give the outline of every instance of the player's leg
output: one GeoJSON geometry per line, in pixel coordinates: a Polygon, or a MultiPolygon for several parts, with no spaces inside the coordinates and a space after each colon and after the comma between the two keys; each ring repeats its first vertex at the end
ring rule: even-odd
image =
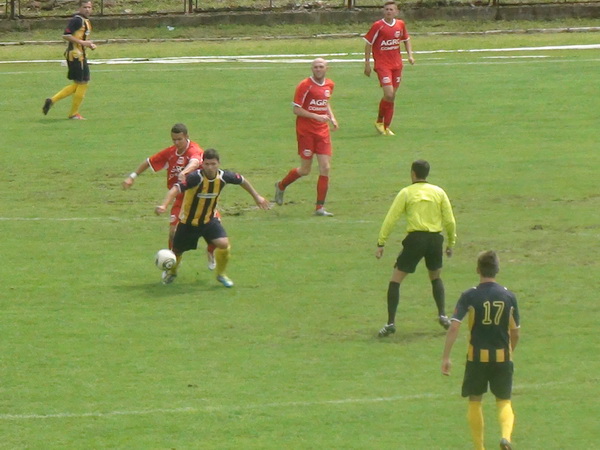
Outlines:
{"type": "Polygon", "coordinates": [[[329,138],[321,142],[316,154],[319,170],[319,175],[317,183],[317,195],[315,207],[315,214],[321,216],[333,216],[333,214],[325,210],[324,207],[325,202],[328,191],[329,181],[329,175],[331,164],[331,142],[329,138]]]}
{"type": "Polygon", "coordinates": [[[399,70],[395,70],[390,72],[391,83],[383,86],[384,95],[382,100],[384,112],[383,121],[385,133],[384,134],[388,136],[396,135],[390,128],[393,119],[395,108],[395,102],[396,94],[399,88],[401,80],[401,69],[399,70]]]}
{"type": "Polygon", "coordinates": [[[314,155],[314,142],[310,136],[302,136],[297,133],[298,147],[298,153],[300,157],[300,166],[292,169],[288,173],[283,179],[275,183],[275,196],[274,200],[276,204],[281,205],[283,204],[283,198],[285,189],[291,184],[300,178],[308,175],[311,171],[313,155],[314,155]]]}
{"type": "Polygon", "coordinates": [[[484,450],[484,419],[482,405],[482,396],[469,396],[467,418],[475,450],[484,450]]]}
{"type": "Polygon", "coordinates": [[[162,276],[162,284],[171,284],[177,276],[182,259],[183,253],[188,250],[196,248],[194,243],[197,242],[199,235],[194,233],[192,227],[184,226],[179,223],[175,225],[175,231],[173,237],[172,250],[176,256],[177,260],[176,264],[171,269],[163,271],[162,276]]]}
{"type": "Polygon", "coordinates": [[[72,73],[73,79],[77,85],[73,96],[71,109],[69,114],[69,118],[83,120],[84,118],[79,113],[80,104],[82,103],[88,88],[88,83],[90,79],[90,75],[89,66],[87,60],[83,59],[84,60],[77,60],[73,61],[73,71],[72,73]]]}
{"type": "Polygon", "coordinates": [[[427,269],[432,288],[432,293],[438,312],[438,322],[444,329],[448,329],[450,325],[450,321],[446,315],[445,306],[445,291],[444,284],[441,278],[441,274],[443,261],[443,236],[438,233],[428,233],[423,236],[428,240],[427,250],[424,256],[427,269]]]}
{"type": "Polygon", "coordinates": [[[77,86],[73,96],[71,109],[69,113],[69,119],[77,119],[82,120],[83,118],[79,113],[79,109],[83,101],[88,88],[88,82],[84,83],[77,83],[77,86]]]}
{"type": "Polygon", "coordinates": [[[392,274],[392,276],[388,284],[387,297],[387,305],[388,319],[386,324],[378,333],[379,337],[385,337],[396,332],[395,321],[396,315],[400,299],[400,285],[408,273],[395,268],[392,274]]]}
{"type": "Polygon", "coordinates": [[[66,86],[55,94],[55,95],[45,100],[42,110],[44,115],[46,115],[52,106],[57,102],[73,94],[77,87],[77,83],[73,83],[66,86]]]}
{"type": "Polygon", "coordinates": [[[385,337],[396,332],[395,324],[396,314],[400,299],[400,286],[404,279],[410,274],[415,272],[418,263],[422,257],[422,251],[421,246],[415,233],[409,233],[403,241],[403,249],[397,258],[391,278],[388,284],[387,297],[387,304],[388,318],[387,323],[379,332],[379,337],[385,337]]]}
{"type": "Polygon", "coordinates": [[[482,407],[482,396],[487,390],[488,380],[486,374],[486,363],[467,361],[466,363],[462,387],[462,396],[469,398],[468,407],[467,418],[471,434],[475,449],[484,450],[484,419],[482,407]]]}
{"type": "MultiPolygon", "coordinates": [[[[206,251],[207,257],[207,266],[210,271],[215,270],[216,266],[216,262],[214,253],[216,248],[216,246],[210,242],[207,242],[207,247],[206,251]]],[[[215,210],[214,216],[220,223],[221,219],[221,216],[218,210],[215,210]]]]}
{"type": "Polygon", "coordinates": [[[171,208],[170,213],[170,218],[169,239],[168,243],[169,245],[169,249],[173,250],[173,241],[179,220],[179,216],[181,211],[181,209],[183,202],[184,195],[185,194],[181,193],[176,196],[171,208]]]}
{"type": "Polygon", "coordinates": [[[490,390],[496,397],[497,413],[501,431],[501,438],[500,447],[504,449],[511,449],[511,439],[515,418],[511,400],[513,372],[513,365],[512,361],[508,361],[497,363],[490,363],[490,390]]]}
{"type": "Polygon", "coordinates": [[[395,93],[393,85],[392,71],[388,69],[377,69],[377,73],[383,93],[383,95],[380,101],[377,118],[375,125],[378,132],[383,135],[386,135],[389,121],[386,126],[387,117],[389,116],[389,110],[391,106],[393,108],[394,97],[395,93]]]}
{"type": "Polygon", "coordinates": [[[232,287],[234,284],[232,280],[225,274],[230,257],[230,243],[227,234],[220,221],[214,217],[204,227],[203,234],[207,242],[209,242],[216,247],[214,252],[216,265],[217,280],[226,287],[232,287]]]}

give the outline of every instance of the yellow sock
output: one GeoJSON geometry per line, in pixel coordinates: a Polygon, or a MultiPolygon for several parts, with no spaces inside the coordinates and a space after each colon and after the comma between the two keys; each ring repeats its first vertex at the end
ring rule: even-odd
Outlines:
{"type": "Polygon", "coordinates": [[[514,424],[514,414],[510,400],[497,400],[496,406],[497,404],[498,419],[500,424],[501,432],[501,437],[508,440],[510,443],[513,428],[514,424]]]}
{"type": "Polygon", "coordinates": [[[67,97],[74,93],[76,90],[78,85],[75,83],[72,84],[67,86],[61,90],[52,97],[51,96],[52,103],[54,103],[67,97]]]}
{"type": "Polygon", "coordinates": [[[224,275],[230,256],[230,245],[226,249],[216,248],[214,253],[216,262],[216,269],[217,275],[224,275]]]}
{"type": "Polygon", "coordinates": [[[85,96],[88,86],[87,84],[77,84],[77,86],[73,98],[71,110],[68,117],[71,117],[79,113],[79,108],[85,96]]]}
{"type": "Polygon", "coordinates": [[[468,408],[468,412],[467,417],[470,428],[475,450],[484,450],[484,420],[482,407],[482,403],[479,401],[469,401],[468,408]]]}

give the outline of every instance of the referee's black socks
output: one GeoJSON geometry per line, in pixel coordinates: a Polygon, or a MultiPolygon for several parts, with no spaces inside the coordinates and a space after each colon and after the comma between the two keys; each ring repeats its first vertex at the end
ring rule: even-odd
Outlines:
{"type": "Polygon", "coordinates": [[[439,316],[446,316],[445,307],[445,291],[443,282],[441,278],[439,278],[431,281],[432,289],[433,296],[437,307],[439,316]]]}

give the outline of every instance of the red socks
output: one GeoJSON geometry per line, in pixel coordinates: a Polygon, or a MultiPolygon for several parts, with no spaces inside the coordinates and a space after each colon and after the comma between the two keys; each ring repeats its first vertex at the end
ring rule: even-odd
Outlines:
{"type": "Polygon", "coordinates": [[[329,177],[320,175],[318,179],[317,186],[317,209],[323,206],[325,202],[326,194],[327,196],[329,177]]]}
{"type": "Polygon", "coordinates": [[[279,184],[279,188],[283,190],[284,189],[295,181],[301,177],[301,176],[298,172],[297,168],[293,168],[295,169],[290,170],[288,174],[283,178],[279,184]]]}
{"type": "Polygon", "coordinates": [[[382,98],[379,105],[379,109],[377,122],[383,122],[385,127],[388,128],[392,121],[394,113],[394,102],[389,102],[383,99],[382,98]]]}

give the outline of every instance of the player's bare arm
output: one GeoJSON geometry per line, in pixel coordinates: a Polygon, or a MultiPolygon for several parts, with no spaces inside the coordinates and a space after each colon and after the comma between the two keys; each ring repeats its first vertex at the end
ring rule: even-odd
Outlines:
{"type": "Polygon", "coordinates": [[[511,350],[514,351],[518,343],[520,335],[519,328],[514,328],[509,331],[510,335],[510,340],[511,350]]]}
{"type": "Polygon", "coordinates": [[[182,182],[186,181],[185,180],[187,175],[196,170],[200,167],[200,160],[196,159],[191,159],[188,164],[178,175],[178,180],[182,182]]]}
{"type": "Polygon", "coordinates": [[[72,43],[80,45],[83,47],[87,47],[91,49],[92,50],[96,49],[97,46],[90,40],[83,40],[79,39],[74,36],[70,35],[63,35],[63,39],[72,43]]]}
{"type": "Polygon", "coordinates": [[[372,45],[368,43],[365,46],[365,55],[364,74],[368,77],[370,77],[371,73],[371,68],[370,59],[371,57],[372,45]]]}
{"type": "Polygon", "coordinates": [[[441,371],[444,376],[449,376],[451,372],[452,364],[450,357],[451,351],[454,344],[458,336],[459,331],[461,323],[453,319],[447,333],[446,338],[445,345],[442,357],[441,371]]]}
{"type": "Polygon", "coordinates": [[[305,109],[295,105],[293,110],[295,115],[315,120],[319,122],[326,123],[331,121],[330,115],[326,114],[322,115],[310,112],[305,109]]]}
{"type": "Polygon", "coordinates": [[[260,209],[267,210],[271,208],[270,202],[260,195],[253,187],[248,180],[244,179],[244,180],[240,185],[243,189],[247,191],[253,198],[260,209]]]}
{"type": "Polygon", "coordinates": [[[378,260],[379,259],[383,256],[384,252],[384,247],[380,246],[377,246],[376,253],[375,251],[375,256],[378,260]]]}
{"type": "Polygon", "coordinates": [[[155,213],[156,215],[160,215],[164,213],[175,198],[180,192],[179,187],[175,184],[168,192],[162,204],[155,207],[155,213]]]}
{"type": "Polygon", "coordinates": [[[144,161],[143,163],[139,165],[137,169],[133,172],[123,181],[122,185],[123,189],[128,189],[133,185],[136,178],[146,170],[150,167],[147,161],[144,161]]]}
{"type": "Polygon", "coordinates": [[[338,123],[335,117],[332,109],[330,105],[328,103],[328,110],[330,121],[333,127],[333,131],[337,130],[339,127],[338,123]]]}
{"type": "Polygon", "coordinates": [[[407,56],[408,60],[411,65],[414,65],[415,61],[413,54],[411,42],[409,38],[408,40],[404,41],[405,49],[406,47],[407,56]]]}

